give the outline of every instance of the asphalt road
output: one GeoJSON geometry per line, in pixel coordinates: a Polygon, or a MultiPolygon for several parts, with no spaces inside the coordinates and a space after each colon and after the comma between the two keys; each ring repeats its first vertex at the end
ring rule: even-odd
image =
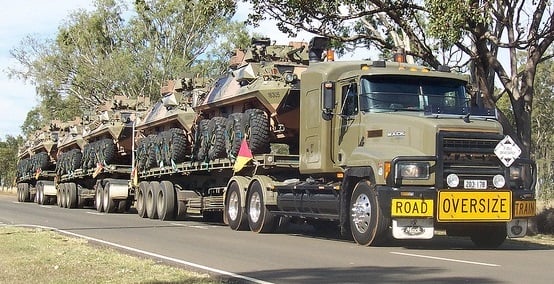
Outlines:
{"type": "Polygon", "coordinates": [[[117,246],[134,254],[145,254],[173,264],[195,269],[206,269],[209,273],[221,275],[230,282],[311,283],[554,283],[554,247],[532,244],[509,240],[497,250],[479,250],[467,239],[438,236],[431,240],[419,241],[393,241],[385,246],[377,247],[361,247],[351,241],[338,238],[333,233],[316,231],[310,226],[292,225],[275,234],[257,234],[250,232],[236,232],[221,224],[208,224],[193,219],[189,220],[165,222],[141,218],[135,214],[102,214],[90,209],[64,209],[53,206],[42,206],[32,203],[18,203],[15,196],[0,195],[0,224],[19,225],[23,224],[46,226],[92,238],[99,242],[117,246]]]}

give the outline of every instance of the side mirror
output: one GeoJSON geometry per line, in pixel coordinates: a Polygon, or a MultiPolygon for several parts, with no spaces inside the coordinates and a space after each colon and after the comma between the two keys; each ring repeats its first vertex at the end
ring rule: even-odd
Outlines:
{"type": "Polygon", "coordinates": [[[333,111],[335,107],[335,86],[334,82],[324,82],[322,85],[322,115],[324,120],[330,120],[332,117],[333,111]]]}

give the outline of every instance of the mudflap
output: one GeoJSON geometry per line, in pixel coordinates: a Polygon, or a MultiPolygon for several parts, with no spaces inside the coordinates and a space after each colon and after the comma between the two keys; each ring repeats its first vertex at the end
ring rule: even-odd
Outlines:
{"type": "Polygon", "coordinates": [[[392,234],[395,239],[431,239],[434,235],[434,223],[433,219],[392,219],[392,234]]]}
{"type": "Polygon", "coordinates": [[[510,238],[520,238],[525,236],[527,232],[528,223],[528,219],[512,219],[512,220],[506,223],[507,235],[510,238]]]}

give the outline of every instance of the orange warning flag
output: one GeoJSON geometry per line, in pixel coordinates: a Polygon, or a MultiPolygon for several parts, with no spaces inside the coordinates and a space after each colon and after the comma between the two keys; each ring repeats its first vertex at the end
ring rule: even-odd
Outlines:
{"type": "Polygon", "coordinates": [[[234,167],[233,165],[234,172],[237,172],[241,170],[253,157],[252,153],[247,144],[246,139],[243,139],[236,159],[235,162],[234,167]]]}
{"type": "Polygon", "coordinates": [[[97,175],[101,173],[103,169],[103,165],[101,163],[97,163],[97,167],[93,173],[92,177],[95,178],[96,178],[97,175]]]}

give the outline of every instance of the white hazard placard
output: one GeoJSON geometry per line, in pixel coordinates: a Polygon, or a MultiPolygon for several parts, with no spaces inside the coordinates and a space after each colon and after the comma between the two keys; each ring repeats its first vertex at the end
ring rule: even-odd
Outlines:
{"type": "Polygon", "coordinates": [[[521,155],[521,150],[511,137],[507,135],[504,139],[499,142],[495,148],[494,152],[496,155],[502,162],[507,168],[521,155]]]}

